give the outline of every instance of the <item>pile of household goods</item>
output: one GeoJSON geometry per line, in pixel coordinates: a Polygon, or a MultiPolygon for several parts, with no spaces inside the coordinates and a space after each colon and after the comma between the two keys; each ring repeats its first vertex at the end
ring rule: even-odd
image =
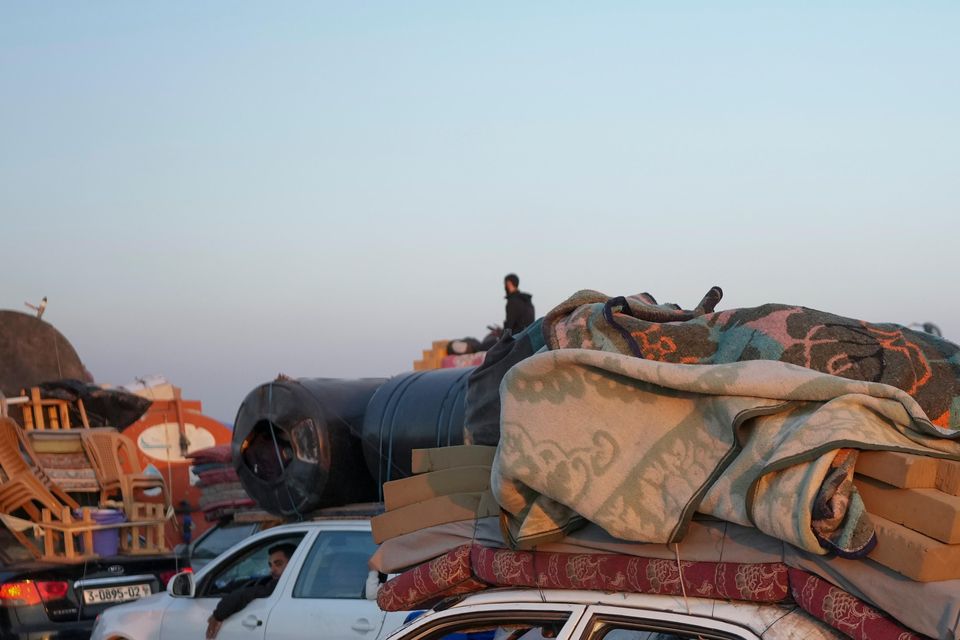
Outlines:
{"type": "Polygon", "coordinates": [[[258,508],[243,487],[233,465],[230,445],[218,445],[186,454],[192,462],[191,472],[197,479],[197,485],[200,490],[199,507],[208,523],[230,518],[239,521],[269,517],[266,513],[258,508]]]}
{"type": "Polygon", "coordinates": [[[420,371],[444,368],[461,368],[478,366],[483,363],[488,347],[481,348],[481,343],[474,338],[465,338],[457,340],[441,340],[433,342],[430,349],[423,350],[421,358],[413,362],[413,371],[420,371]]]}
{"type": "Polygon", "coordinates": [[[468,380],[464,446],[414,452],[413,476],[383,485],[386,512],[371,523],[380,548],[370,566],[382,572],[403,572],[380,588],[379,603],[386,610],[420,609],[448,596],[495,586],[601,589],[772,602],[791,601],[835,629],[853,638],[960,638],[960,347],[939,337],[890,324],[872,324],[801,307],[778,305],[714,312],[722,291],[714,287],[693,311],[658,303],[648,294],[614,298],[582,290],[519,335],[500,342],[468,380]]]}

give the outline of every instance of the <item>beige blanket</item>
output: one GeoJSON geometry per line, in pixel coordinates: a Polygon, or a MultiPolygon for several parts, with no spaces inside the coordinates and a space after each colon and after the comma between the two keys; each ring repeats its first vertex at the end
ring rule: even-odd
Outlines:
{"type": "Polygon", "coordinates": [[[812,529],[811,509],[839,448],[886,449],[960,459],[959,433],[933,425],[910,395],[891,386],[836,377],[777,361],[750,361],[718,365],[673,364],[590,350],[566,349],[534,355],[510,369],[501,386],[502,410],[501,437],[493,469],[491,487],[506,513],[509,542],[520,549],[559,538],[590,520],[617,538],[640,542],[673,542],[681,540],[695,510],[757,529],[814,553],[825,553],[812,529]]]}

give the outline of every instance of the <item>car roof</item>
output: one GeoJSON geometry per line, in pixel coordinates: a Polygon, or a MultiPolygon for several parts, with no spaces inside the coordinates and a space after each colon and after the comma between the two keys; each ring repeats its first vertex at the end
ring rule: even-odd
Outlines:
{"type": "Polygon", "coordinates": [[[273,533],[282,532],[286,530],[298,530],[322,528],[323,529],[360,529],[370,530],[370,519],[359,517],[324,517],[299,522],[285,523],[262,530],[261,532],[269,532],[273,533]]]}
{"type": "MultiPolygon", "coordinates": [[[[486,590],[461,597],[452,604],[448,601],[436,608],[448,608],[452,611],[476,606],[491,605],[501,609],[510,605],[557,604],[597,605],[689,615],[718,620],[747,628],[759,635],[796,609],[801,617],[809,617],[792,604],[770,604],[667,595],[573,590],[534,589],[530,588],[515,589],[507,588],[486,590]]],[[[811,620],[801,622],[816,623],[811,620]]]]}

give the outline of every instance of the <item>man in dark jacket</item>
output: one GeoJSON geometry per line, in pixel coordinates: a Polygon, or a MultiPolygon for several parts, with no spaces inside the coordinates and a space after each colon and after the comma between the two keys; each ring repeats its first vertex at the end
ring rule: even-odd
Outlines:
{"type": "Polygon", "coordinates": [[[518,291],[519,279],[516,274],[511,273],[504,277],[504,286],[506,294],[506,317],[504,323],[504,330],[510,330],[512,335],[518,334],[526,327],[535,321],[535,313],[530,294],[518,291]]]}
{"type": "Polygon", "coordinates": [[[268,560],[270,575],[255,581],[228,594],[221,599],[208,621],[206,636],[207,640],[213,640],[218,633],[223,622],[230,616],[242,610],[254,599],[267,597],[271,595],[279,580],[296,547],[294,544],[285,543],[272,546],[268,552],[268,560]]]}

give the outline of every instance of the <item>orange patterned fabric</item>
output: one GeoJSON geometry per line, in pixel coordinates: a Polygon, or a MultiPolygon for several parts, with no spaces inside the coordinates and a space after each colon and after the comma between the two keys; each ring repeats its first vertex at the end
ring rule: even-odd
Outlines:
{"type": "Polygon", "coordinates": [[[611,298],[599,292],[587,290],[577,292],[544,316],[543,334],[549,349],[582,348],[615,352],[655,361],[684,364],[717,364],[755,360],[778,360],[848,379],[884,383],[903,390],[917,401],[933,424],[945,429],[960,430],[960,346],[935,335],[894,324],[877,324],[798,306],[769,303],[759,307],[714,311],[723,294],[719,287],[712,287],[694,310],[684,310],[673,304],[660,304],[648,293],[611,298]]]}

